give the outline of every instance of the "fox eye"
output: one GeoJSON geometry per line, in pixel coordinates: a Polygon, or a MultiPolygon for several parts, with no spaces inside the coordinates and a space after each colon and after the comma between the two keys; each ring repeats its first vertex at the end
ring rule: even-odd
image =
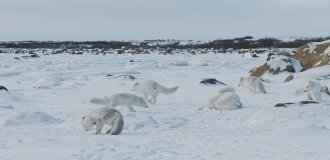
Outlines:
{"type": "Polygon", "coordinates": [[[85,119],[85,116],[83,116],[82,119],[85,119]]]}
{"type": "Polygon", "coordinates": [[[96,122],[93,122],[93,125],[96,125],[96,122]]]}

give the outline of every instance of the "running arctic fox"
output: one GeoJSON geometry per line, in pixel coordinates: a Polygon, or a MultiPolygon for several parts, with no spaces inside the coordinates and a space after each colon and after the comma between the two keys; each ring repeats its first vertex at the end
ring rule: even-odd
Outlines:
{"type": "Polygon", "coordinates": [[[226,87],[224,88],[219,90],[216,96],[212,97],[208,102],[208,103],[200,108],[198,109],[200,110],[207,107],[211,109],[224,110],[231,110],[241,108],[243,107],[243,104],[241,102],[239,97],[235,92],[234,88],[230,87],[226,87]]]}
{"type": "Polygon", "coordinates": [[[105,132],[107,133],[105,134],[116,135],[120,134],[123,129],[124,125],[124,122],[123,117],[120,112],[112,108],[100,108],[96,110],[85,116],[83,116],[82,121],[82,127],[87,131],[91,129],[95,124],[96,126],[96,134],[100,134],[104,125],[106,124],[111,126],[111,128],[105,132]]]}
{"type": "Polygon", "coordinates": [[[239,86],[242,86],[249,89],[251,92],[256,93],[257,93],[257,90],[262,93],[265,94],[266,94],[266,91],[264,86],[262,82],[258,77],[252,76],[249,76],[245,77],[241,77],[239,84],[239,86]]]}
{"type": "Polygon", "coordinates": [[[169,94],[173,93],[179,88],[178,86],[171,88],[167,88],[161,85],[154,81],[148,80],[143,82],[138,83],[138,82],[133,85],[132,90],[132,91],[136,92],[141,93],[146,101],[152,104],[155,104],[157,100],[157,97],[159,93],[165,94],[169,94]]]}
{"type": "Polygon", "coordinates": [[[90,99],[90,102],[95,104],[104,105],[107,107],[113,108],[120,105],[124,105],[128,107],[130,112],[135,112],[133,106],[144,107],[142,108],[147,108],[149,107],[146,102],[143,98],[130,93],[118,93],[110,96],[107,96],[98,98],[94,98],[90,99]]]}

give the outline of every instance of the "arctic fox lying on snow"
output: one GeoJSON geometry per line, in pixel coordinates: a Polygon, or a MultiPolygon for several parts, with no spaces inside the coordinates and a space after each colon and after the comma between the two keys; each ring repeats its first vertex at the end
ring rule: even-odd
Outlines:
{"type": "Polygon", "coordinates": [[[154,81],[149,80],[142,82],[138,83],[138,82],[133,85],[132,90],[132,91],[137,92],[143,94],[144,99],[148,102],[152,104],[155,104],[157,100],[157,97],[159,93],[165,94],[169,94],[173,93],[179,88],[178,86],[171,88],[167,88],[161,85],[154,81]]]}
{"type": "Polygon", "coordinates": [[[122,116],[120,112],[112,108],[101,108],[96,110],[95,110],[82,118],[82,127],[87,131],[91,129],[95,124],[96,126],[96,134],[100,134],[104,125],[106,124],[111,126],[111,128],[105,132],[107,133],[105,134],[115,135],[119,135],[122,130],[124,126],[124,121],[122,116]]]}
{"type": "Polygon", "coordinates": [[[126,105],[129,109],[131,112],[135,112],[133,106],[137,106],[147,108],[149,107],[143,98],[130,93],[118,93],[110,96],[103,97],[97,98],[92,98],[90,101],[90,102],[95,104],[104,105],[107,107],[111,107],[111,108],[115,107],[119,105],[126,105]]]}
{"type": "Polygon", "coordinates": [[[235,90],[231,87],[226,87],[220,90],[219,90],[217,95],[211,98],[208,102],[209,103],[205,105],[198,109],[200,110],[207,107],[211,109],[224,110],[231,110],[235,109],[242,108],[243,104],[241,102],[239,97],[235,92],[235,90]]]}
{"type": "Polygon", "coordinates": [[[251,92],[256,93],[258,89],[261,93],[266,94],[266,91],[262,82],[258,77],[250,76],[246,76],[248,77],[241,77],[239,84],[239,86],[242,86],[248,88],[251,92]]]}

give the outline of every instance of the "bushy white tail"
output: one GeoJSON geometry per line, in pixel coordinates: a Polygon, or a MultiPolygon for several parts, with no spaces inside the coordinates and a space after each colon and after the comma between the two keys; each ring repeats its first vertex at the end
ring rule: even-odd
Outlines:
{"type": "Polygon", "coordinates": [[[94,104],[102,105],[106,105],[109,104],[109,99],[105,97],[100,97],[102,98],[94,98],[90,99],[90,102],[94,104]]]}
{"type": "Polygon", "coordinates": [[[109,134],[114,135],[119,135],[123,129],[124,127],[124,122],[123,118],[121,114],[118,115],[120,115],[118,119],[115,121],[114,122],[114,123],[109,134]]]}
{"type": "Polygon", "coordinates": [[[171,94],[175,92],[179,87],[178,86],[171,88],[167,88],[163,86],[158,84],[158,86],[157,86],[160,93],[167,94],[171,94]]]}

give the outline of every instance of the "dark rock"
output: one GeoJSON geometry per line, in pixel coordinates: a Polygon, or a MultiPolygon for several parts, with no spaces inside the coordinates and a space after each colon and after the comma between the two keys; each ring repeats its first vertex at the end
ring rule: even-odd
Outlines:
{"type": "Polygon", "coordinates": [[[285,82],[289,82],[293,80],[294,78],[294,76],[293,75],[289,75],[284,81],[285,82]]]}
{"type": "Polygon", "coordinates": [[[212,85],[219,84],[226,85],[226,84],[217,80],[213,78],[206,78],[208,79],[204,79],[199,83],[204,84],[214,84],[212,85]]]}
{"type": "Polygon", "coordinates": [[[9,92],[7,88],[3,86],[0,86],[0,90],[5,90],[5,91],[9,92]]]}

